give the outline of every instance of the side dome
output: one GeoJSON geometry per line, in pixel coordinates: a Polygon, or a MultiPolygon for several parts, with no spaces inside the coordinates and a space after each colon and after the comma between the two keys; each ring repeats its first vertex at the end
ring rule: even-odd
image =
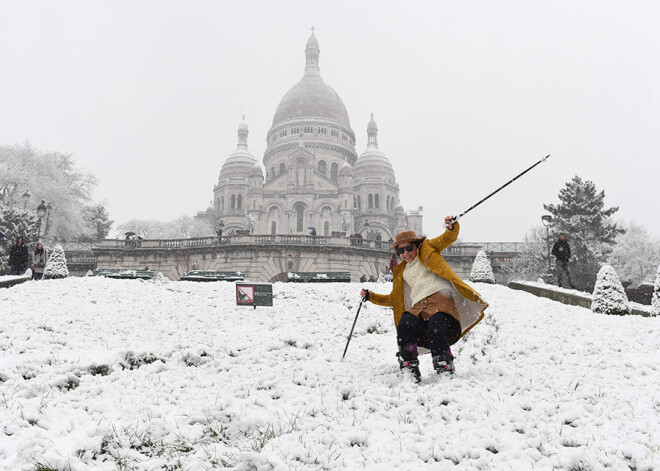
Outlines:
{"type": "Polygon", "coordinates": [[[247,178],[251,173],[255,165],[259,166],[257,160],[249,151],[247,145],[248,126],[245,122],[245,116],[243,116],[243,121],[239,124],[238,133],[238,143],[237,148],[227,159],[223,165],[220,173],[219,180],[235,178],[247,178]]]}
{"type": "Polygon", "coordinates": [[[275,113],[272,128],[287,121],[300,118],[319,118],[334,121],[350,129],[350,121],[345,107],[339,95],[328,85],[324,82],[320,75],[319,62],[320,51],[317,39],[316,39],[313,32],[307,43],[305,52],[306,58],[305,74],[302,79],[285,94],[278,106],[275,113]]]}
{"type": "Polygon", "coordinates": [[[372,178],[377,177],[395,182],[395,176],[393,168],[389,160],[383,152],[378,148],[377,139],[377,127],[372,115],[367,129],[368,135],[368,147],[358,158],[354,166],[356,179],[364,177],[372,178]]]}
{"type": "Polygon", "coordinates": [[[263,179],[264,175],[261,166],[257,163],[256,162],[250,171],[250,176],[255,177],[259,177],[263,179]]]}

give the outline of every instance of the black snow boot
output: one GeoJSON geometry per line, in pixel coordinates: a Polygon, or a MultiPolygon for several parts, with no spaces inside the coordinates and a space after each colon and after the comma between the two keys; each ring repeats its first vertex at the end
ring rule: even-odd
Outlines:
{"type": "Polygon", "coordinates": [[[452,374],[456,371],[453,362],[453,355],[439,354],[432,357],[433,362],[433,366],[435,370],[438,374],[452,374]]]}
{"type": "Polygon", "coordinates": [[[401,371],[406,372],[406,371],[410,372],[413,377],[418,384],[421,380],[421,373],[419,369],[419,362],[418,357],[414,356],[412,352],[407,350],[404,348],[400,348],[399,352],[397,353],[397,357],[401,371]]]}

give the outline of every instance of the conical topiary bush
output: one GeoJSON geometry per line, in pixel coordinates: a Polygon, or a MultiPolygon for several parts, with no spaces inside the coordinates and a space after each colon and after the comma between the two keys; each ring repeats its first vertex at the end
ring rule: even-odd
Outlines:
{"type": "Polygon", "coordinates": [[[613,268],[609,265],[603,265],[598,273],[593,295],[591,308],[593,312],[607,314],[622,315],[630,313],[630,305],[626,294],[618,276],[613,268]]]}
{"type": "Polygon", "coordinates": [[[654,290],[652,298],[652,312],[654,316],[660,316],[660,264],[658,268],[654,286],[654,290]]]}
{"type": "Polygon", "coordinates": [[[495,279],[491,265],[485,252],[483,251],[479,251],[474,260],[471,271],[470,276],[470,281],[475,282],[481,282],[493,284],[495,283],[495,279]]]}
{"type": "Polygon", "coordinates": [[[43,278],[46,279],[53,279],[66,278],[69,274],[67,266],[65,254],[62,246],[57,244],[50,255],[44,271],[43,278]]]}

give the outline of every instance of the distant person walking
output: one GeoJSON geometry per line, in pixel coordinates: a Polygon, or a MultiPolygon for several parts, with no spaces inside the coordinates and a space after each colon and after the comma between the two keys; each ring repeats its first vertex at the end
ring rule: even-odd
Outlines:
{"type": "Polygon", "coordinates": [[[565,274],[569,286],[575,290],[575,286],[573,283],[569,267],[569,262],[571,254],[570,246],[567,241],[566,233],[561,233],[558,239],[553,246],[552,251],[552,255],[556,257],[556,265],[558,282],[558,286],[562,288],[562,280],[565,274]]]}
{"type": "Polygon", "coordinates": [[[40,241],[36,247],[34,253],[33,267],[32,270],[34,280],[41,280],[43,276],[44,271],[48,258],[47,253],[40,241]]]}
{"type": "Polygon", "coordinates": [[[10,275],[22,275],[26,270],[28,265],[29,259],[28,249],[23,242],[23,237],[19,236],[15,245],[10,250],[9,261],[10,271],[10,275]]]}
{"type": "Polygon", "coordinates": [[[392,273],[393,272],[395,267],[397,266],[398,262],[395,255],[393,254],[390,259],[389,265],[388,267],[389,273],[392,273]]]}

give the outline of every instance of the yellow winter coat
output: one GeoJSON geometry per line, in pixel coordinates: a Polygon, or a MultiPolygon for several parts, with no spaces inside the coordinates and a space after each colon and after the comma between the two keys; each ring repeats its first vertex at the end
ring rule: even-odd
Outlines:
{"type": "MultiPolygon", "coordinates": [[[[433,239],[424,239],[418,249],[417,257],[421,264],[428,269],[451,282],[455,305],[459,313],[462,336],[466,333],[484,317],[483,311],[489,306],[477,292],[461,280],[449,266],[441,254],[441,252],[457,240],[460,227],[457,221],[452,230],[447,230],[441,235],[433,239]]],[[[397,326],[402,314],[412,306],[412,301],[410,296],[411,288],[402,278],[406,263],[402,261],[393,269],[393,288],[391,293],[387,295],[369,292],[369,300],[375,304],[393,308],[395,326],[397,326]]]]}

